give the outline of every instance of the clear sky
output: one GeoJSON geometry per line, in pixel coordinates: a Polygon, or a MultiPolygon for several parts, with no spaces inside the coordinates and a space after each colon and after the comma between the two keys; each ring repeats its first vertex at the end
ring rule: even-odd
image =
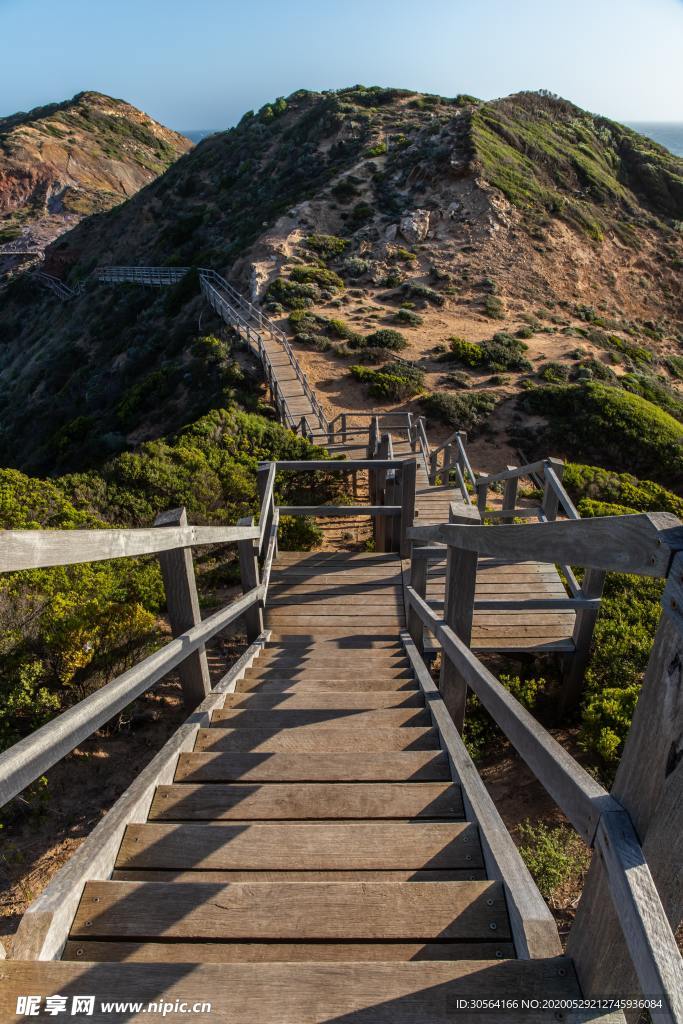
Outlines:
{"type": "Polygon", "coordinates": [[[0,116],[61,99],[90,88],[127,100],[176,129],[224,128],[236,122],[244,111],[302,87],[319,91],[357,83],[397,86],[452,96],[462,92],[489,99],[524,89],[549,88],[589,110],[623,120],[683,121],[683,0],[114,0],[0,0],[0,116]]]}

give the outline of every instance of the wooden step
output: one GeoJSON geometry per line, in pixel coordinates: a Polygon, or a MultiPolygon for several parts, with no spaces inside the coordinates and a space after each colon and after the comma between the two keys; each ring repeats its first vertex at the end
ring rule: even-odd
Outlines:
{"type": "Polygon", "coordinates": [[[321,709],[298,709],[248,710],[237,708],[215,709],[211,716],[211,725],[218,728],[242,728],[275,732],[281,729],[327,728],[370,728],[431,727],[431,715],[426,708],[402,709],[347,709],[343,710],[321,709]]]}
{"type": "Polygon", "coordinates": [[[437,729],[426,727],[375,728],[309,727],[303,725],[274,733],[265,728],[206,728],[198,731],[195,747],[196,751],[220,751],[266,753],[284,752],[299,753],[332,752],[368,752],[439,749],[437,729]]]}
{"type": "Polygon", "coordinates": [[[377,781],[400,782],[446,781],[452,779],[447,755],[441,750],[428,751],[325,753],[293,754],[289,753],[275,753],[267,756],[257,753],[221,753],[213,754],[190,752],[180,754],[175,775],[175,782],[225,782],[238,781],[261,782],[372,782],[377,781]]]}
{"type": "Polygon", "coordinates": [[[195,940],[238,939],[301,941],[312,940],[429,940],[434,938],[485,941],[493,932],[502,940],[510,940],[510,928],[502,885],[496,882],[369,883],[339,882],[260,883],[256,885],[234,883],[219,887],[207,884],[103,881],[87,882],[72,926],[70,937],[115,938],[182,938],[195,940]]]}
{"type": "Polygon", "coordinates": [[[480,881],[487,879],[485,868],[469,868],[463,869],[453,869],[319,870],[257,870],[241,869],[219,870],[137,869],[116,869],[112,872],[111,881],[158,881],[162,882],[226,884],[232,882],[275,882],[290,881],[294,882],[317,881],[338,882],[342,881],[361,882],[367,881],[386,882],[480,881]]]}
{"type": "Polygon", "coordinates": [[[226,696],[224,703],[225,708],[296,710],[301,709],[327,709],[336,710],[355,709],[421,708],[425,706],[424,696],[421,691],[383,691],[377,690],[366,693],[354,691],[337,691],[309,690],[302,692],[293,689],[280,694],[274,693],[270,694],[257,691],[237,692],[226,696]]]}
{"type": "Polygon", "coordinates": [[[127,827],[116,861],[116,868],[203,869],[213,870],[246,869],[252,870],[421,869],[483,868],[483,863],[477,828],[470,823],[397,823],[391,822],[355,823],[302,823],[257,823],[246,826],[227,824],[134,824],[127,827]]]}
{"type": "Polygon", "coordinates": [[[287,649],[299,653],[306,651],[323,651],[334,652],[340,650],[347,654],[359,651],[393,651],[405,653],[403,645],[398,637],[354,636],[339,638],[325,638],[321,636],[306,637],[298,636],[286,636],[282,637],[270,635],[267,649],[287,649]]]}
{"type": "MultiPolygon", "coordinates": [[[[347,666],[346,662],[338,658],[336,666],[282,666],[278,664],[266,665],[255,665],[246,672],[244,678],[248,680],[255,679],[281,679],[285,678],[300,679],[306,678],[311,680],[333,678],[342,683],[346,673],[355,674],[362,671],[365,676],[368,666],[347,666]]],[[[380,680],[405,679],[412,678],[412,670],[407,666],[400,665],[396,667],[383,667],[371,670],[374,678],[380,680]]]]}
{"type": "Polygon", "coordinates": [[[412,942],[333,943],[241,942],[140,942],[87,940],[82,938],[67,941],[62,957],[64,961],[173,963],[306,962],[356,962],[435,961],[508,959],[514,957],[514,945],[510,942],[481,942],[445,941],[428,943],[412,942]]]}
{"type": "Polygon", "coordinates": [[[236,692],[242,693],[251,692],[265,693],[315,691],[372,692],[376,691],[391,692],[422,692],[413,678],[398,677],[377,679],[370,677],[366,679],[349,675],[346,679],[312,678],[304,674],[301,678],[281,677],[250,677],[237,681],[236,692]]]}
{"type": "Polygon", "coordinates": [[[335,626],[327,625],[313,626],[309,623],[275,624],[272,630],[271,637],[278,640],[282,637],[296,637],[348,641],[363,637],[371,638],[375,640],[382,638],[392,640],[401,627],[397,625],[391,628],[384,626],[380,628],[372,624],[359,624],[354,621],[344,625],[335,626]]]}
{"type": "Polygon", "coordinates": [[[269,784],[185,784],[163,785],[157,788],[149,814],[149,820],[279,820],[352,819],[463,818],[463,805],[459,786],[446,783],[406,783],[330,784],[273,783],[269,784]]]}
{"type": "MultiPolygon", "coordinates": [[[[210,1004],[212,1008],[192,1014],[193,1024],[215,1024],[217,1018],[235,1024],[329,1024],[330,1020],[377,1024],[453,1024],[457,1014],[458,1024],[535,1024],[549,1020],[546,1009],[517,1012],[503,1017],[499,1008],[488,1011],[457,1009],[459,999],[554,999],[579,999],[581,994],[570,961],[561,957],[547,960],[523,960],[384,963],[255,963],[224,963],[197,965],[188,970],[187,963],[100,963],[3,961],[0,968],[4,983],[0,988],[0,1016],[7,1021],[16,1020],[17,997],[29,993],[85,992],[95,996],[95,1012],[86,1019],[94,1024],[111,1024],[112,1014],[101,1010],[101,1000],[135,1001],[143,1004],[146,1012],[129,1010],[125,1016],[126,1024],[145,1024],[150,1018],[146,1005],[162,1000],[166,1003],[210,1004]]],[[[577,1024],[590,1018],[592,1024],[617,1024],[623,1020],[621,1013],[564,1010],[564,1024],[577,1024]]]]}

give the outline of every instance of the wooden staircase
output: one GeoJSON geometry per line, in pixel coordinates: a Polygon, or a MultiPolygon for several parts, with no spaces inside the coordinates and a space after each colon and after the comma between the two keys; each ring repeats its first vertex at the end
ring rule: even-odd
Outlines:
{"type": "MultiPolygon", "coordinates": [[[[194,751],[179,754],[173,783],[157,786],[146,823],[127,826],[110,880],[87,882],[60,963],[39,966],[62,987],[72,982],[99,994],[128,991],[134,999],[162,987],[164,1000],[201,992],[219,1009],[219,1019],[241,1022],[314,1022],[344,1017],[351,1020],[443,1022],[452,1019],[458,995],[574,998],[580,993],[570,961],[563,957],[517,959],[503,885],[487,875],[477,821],[466,818],[461,787],[400,635],[404,624],[401,563],[397,554],[283,554],[273,567],[267,624],[271,634],[260,655],[197,736],[194,751]]],[[[30,984],[31,969],[11,975],[12,994],[30,984]]],[[[547,1017],[531,1008],[514,1019],[539,1022],[547,1017]]],[[[464,1011],[457,1019],[487,1021],[496,1016],[464,1011]]]]}

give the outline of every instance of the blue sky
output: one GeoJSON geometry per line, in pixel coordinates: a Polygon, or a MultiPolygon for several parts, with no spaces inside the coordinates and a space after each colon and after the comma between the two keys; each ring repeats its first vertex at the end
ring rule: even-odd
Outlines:
{"type": "Polygon", "coordinates": [[[357,83],[399,86],[448,95],[464,92],[488,99],[523,89],[548,88],[589,109],[622,120],[683,120],[683,0],[251,0],[20,0],[0,0],[0,116],[66,97],[91,88],[128,100],[176,129],[228,127],[245,111],[298,88],[329,89],[357,83]]]}

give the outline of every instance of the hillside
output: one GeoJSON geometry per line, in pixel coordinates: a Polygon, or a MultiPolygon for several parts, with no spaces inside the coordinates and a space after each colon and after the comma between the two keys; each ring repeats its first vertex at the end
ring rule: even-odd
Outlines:
{"type": "MultiPolygon", "coordinates": [[[[144,190],[105,215],[88,219],[51,245],[48,255],[76,283],[102,262],[213,266],[255,296],[284,318],[293,306],[306,306],[321,318],[313,331],[297,328],[305,365],[331,411],[343,404],[366,406],[374,397],[348,373],[359,354],[339,333],[368,335],[378,328],[398,329],[406,346],[402,355],[420,364],[422,390],[445,393],[458,412],[475,403],[475,425],[499,401],[494,438],[482,447],[482,467],[489,447],[498,465],[521,413],[510,400],[527,386],[559,374],[562,381],[594,377],[654,392],[676,406],[680,385],[678,282],[682,246],[676,218],[683,205],[683,162],[631,130],[545,94],[521,94],[490,103],[360,87],[327,94],[301,92],[244,116],[237,128],[209,137],[144,190]],[[490,343],[493,335],[502,337],[503,358],[464,351],[461,343],[490,343]],[[333,242],[305,242],[314,236],[330,236],[333,242]]],[[[91,286],[76,303],[62,309],[16,281],[0,315],[4,431],[0,457],[14,466],[45,471],[60,464],[79,468],[100,453],[115,452],[188,422],[202,399],[201,377],[192,377],[193,405],[187,397],[190,350],[199,312],[191,278],[171,295],[91,286]],[[130,414],[131,389],[137,412],[130,414]]]]}
{"type": "Polygon", "coordinates": [[[0,118],[0,243],[27,236],[42,246],[76,224],[82,217],[107,210],[134,194],[161,174],[181,155],[192,147],[185,137],[163,126],[130,104],[95,92],[83,92],[67,101],[0,118]]]}

